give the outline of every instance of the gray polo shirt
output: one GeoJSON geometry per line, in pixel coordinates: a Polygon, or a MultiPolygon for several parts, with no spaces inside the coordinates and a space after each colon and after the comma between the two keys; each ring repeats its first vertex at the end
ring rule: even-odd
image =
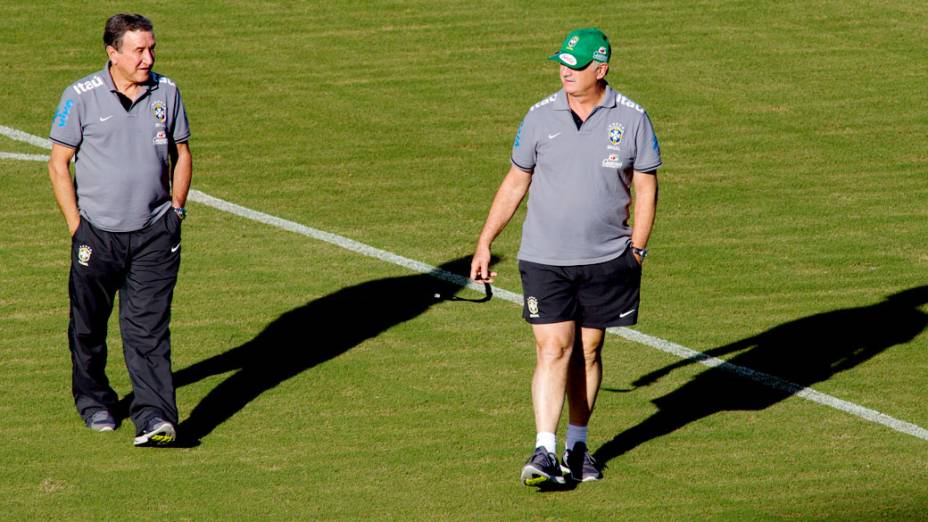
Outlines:
{"type": "Polygon", "coordinates": [[[169,163],[169,143],[185,143],[191,135],[180,92],[172,80],[152,72],[145,92],[126,110],[117,96],[107,63],[103,70],[86,76],[65,89],[51,125],[50,138],[53,142],[75,149],[75,181],[80,215],[96,227],[113,232],[126,232],[142,229],[161,217],[171,207],[169,163]]]}
{"type": "Polygon", "coordinates": [[[517,167],[532,174],[527,211],[518,258],[525,261],[558,266],[584,265],[608,261],[622,255],[629,242],[632,230],[628,223],[632,171],[652,172],[662,165],[658,142],[647,113],[642,107],[607,86],[604,97],[578,131],[563,89],[536,104],[525,115],[514,142],[511,161],[517,167]]]}

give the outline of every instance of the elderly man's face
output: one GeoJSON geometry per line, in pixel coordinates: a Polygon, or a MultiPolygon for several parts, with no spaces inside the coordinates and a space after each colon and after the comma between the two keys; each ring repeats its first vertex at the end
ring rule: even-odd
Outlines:
{"type": "Polygon", "coordinates": [[[144,31],[127,31],[122,38],[121,48],[117,51],[113,46],[106,47],[111,62],[122,79],[136,84],[146,82],[150,76],[150,72],[155,60],[155,39],[152,32],[144,31]]]}

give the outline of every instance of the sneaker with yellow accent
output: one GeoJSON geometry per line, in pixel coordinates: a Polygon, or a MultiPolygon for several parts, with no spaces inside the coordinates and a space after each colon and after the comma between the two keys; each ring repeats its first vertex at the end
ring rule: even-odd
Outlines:
{"type": "Polygon", "coordinates": [[[174,427],[171,423],[164,420],[159,417],[153,417],[147,424],[143,433],[134,439],[134,445],[138,447],[147,446],[164,446],[169,445],[175,441],[176,437],[176,432],[174,427]]]}
{"type": "Polygon", "coordinates": [[[539,446],[523,467],[520,478],[521,482],[527,486],[531,486],[540,487],[548,485],[564,485],[566,482],[562,474],[560,466],[554,453],[547,452],[543,446],[539,446]]]}

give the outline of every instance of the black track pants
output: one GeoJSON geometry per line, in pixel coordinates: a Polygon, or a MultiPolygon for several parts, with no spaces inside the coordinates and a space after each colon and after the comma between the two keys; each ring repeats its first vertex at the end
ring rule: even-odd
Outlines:
{"type": "Polygon", "coordinates": [[[78,412],[86,419],[98,408],[112,409],[118,398],[109,384],[105,371],[107,359],[107,323],[113,307],[115,294],[119,293],[119,317],[126,364],[134,392],[130,413],[138,434],[152,417],[159,416],[176,425],[178,418],[170,359],[170,308],[180,263],[181,226],[179,217],[170,209],[164,216],[146,228],[132,232],[109,232],[98,229],[83,218],[72,240],[72,254],[69,283],[70,317],[68,333],[72,362],[72,391],[78,412]]]}

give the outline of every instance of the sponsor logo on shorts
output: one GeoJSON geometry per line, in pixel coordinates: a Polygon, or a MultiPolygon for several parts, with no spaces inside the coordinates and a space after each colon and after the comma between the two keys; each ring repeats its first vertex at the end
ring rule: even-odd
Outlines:
{"type": "Polygon", "coordinates": [[[531,318],[536,318],[540,317],[539,313],[538,300],[535,296],[529,296],[526,300],[526,304],[531,318]]]}
{"type": "Polygon", "coordinates": [[[167,139],[165,131],[161,130],[162,131],[158,131],[153,139],[153,145],[163,145],[167,144],[167,139]]]}
{"type": "Polygon", "coordinates": [[[622,161],[618,157],[618,155],[613,153],[608,156],[607,158],[603,159],[602,163],[602,167],[606,168],[617,169],[622,168],[622,161]]]}
{"type": "Polygon", "coordinates": [[[164,123],[166,119],[166,107],[164,101],[158,100],[152,103],[151,107],[151,111],[153,116],[156,121],[160,123],[164,123]]]}
{"type": "Polygon", "coordinates": [[[92,254],[92,248],[85,244],[79,246],[77,254],[78,263],[83,266],[89,266],[89,262],[91,258],[92,254]]]}
{"type": "Polygon", "coordinates": [[[617,122],[612,122],[608,128],[608,137],[610,145],[607,145],[607,149],[614,150],[620,150],[620,146],[624,133],[624,125],[617,122]]]}

